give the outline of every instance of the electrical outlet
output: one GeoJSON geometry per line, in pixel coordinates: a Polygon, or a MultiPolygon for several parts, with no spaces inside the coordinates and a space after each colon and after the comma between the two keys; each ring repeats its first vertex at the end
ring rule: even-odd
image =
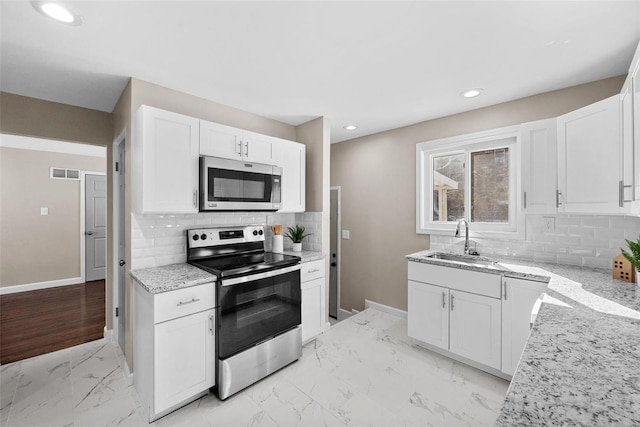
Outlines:
{"type": "Polygon", "coordinates": [[[40,214],[43,215],[47,215],[49,214],[48,209],[47,207],[41,207],[40,214]]]}
{"type": "Polygon", "coordinates": [[[551,217],[543,217],[543,229],[545,233],[550,233],[555,232],[555,218],[551,217]]]}

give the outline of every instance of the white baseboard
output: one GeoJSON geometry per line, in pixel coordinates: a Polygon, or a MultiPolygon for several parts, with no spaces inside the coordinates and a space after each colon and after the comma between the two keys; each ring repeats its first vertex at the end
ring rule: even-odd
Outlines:
{"type": "Polygon", "coordinates": [[[406,311],[378,303],[365,299],[365,308],[374,308],[380,311],[388,313],[406,319],[408,315],[406,311]]]}
{"type": "Polygon", "coordinates": [[[331,327],[331,323],[330,322],[326,322],[324,325],[323,332],[324,332],[328,331],[331,327]]]}
{"type": "Polygon", "coordinates": [[[104,328],[103,335],[105,339],[109,342],[112,342],[113,340],[113,330],[111,329],[107,329],[106,325],[104,328]]]}
{"type": "Polygon", "coordinates": [[[338,313],[338,317],[337,320],[340,321],[344,320],[352,316],[354,314],[344,309],[339,309],[338,313]]]}
{"type": "Polygon", "coordinates": [[[123,362],[124,368],[124,372],[125,380],[127,384],[127,386],[132,386],[134,381],[133,378],[133,373],[130,372],[128,364],[126,361],[126,357],[123,362]]]}
{"type": "Polygon", "coordinates": [[[44,289],[62,286],[72,285],[79,284],[83,283],[81,277],[75,277],[73,278],[63,279],[51,281],[17,285],[4,287],[0,287],[0,295],[44,289]]]}

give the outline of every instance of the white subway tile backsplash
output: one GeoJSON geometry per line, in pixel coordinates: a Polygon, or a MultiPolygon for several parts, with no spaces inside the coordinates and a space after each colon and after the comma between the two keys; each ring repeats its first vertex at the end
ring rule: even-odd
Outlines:
{"type": "MultiPolygon", "coordinates": [[[[527,215],[526,220],[525,240],[491,239],[476,239],[477,249],[482,255],[576,265],[604,268],[611,268],[612,259],[620,253],[621,248],[626,247],[625,239],[638,239],[640,235],[640,218],[629,216],[617,216],[565,214],[555,215],[527,215]],[[545,232],[543,227],[544,217],[555,217],[556,230],[551,233],[545,232]]],[[[431,248],[435,250],[445,250],[462,251],[461,241],[450,236],[441,236],[431,235],[431,248]]]]}

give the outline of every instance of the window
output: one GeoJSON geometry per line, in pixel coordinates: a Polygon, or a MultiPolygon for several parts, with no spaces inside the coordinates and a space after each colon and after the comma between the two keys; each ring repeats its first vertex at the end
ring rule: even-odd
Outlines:
{"type": "Polygon", "coordinates": [[[417,233],[452,234],[459,220],[466,219],[471,225],[471,231],[488,237],[492,234],[500,233],[503,238],[505,233],[518,234],[517,193],[516,189],[518,182],[516,170],[517,138],[517,130],[508,128],[417,144],[417,233]]]}

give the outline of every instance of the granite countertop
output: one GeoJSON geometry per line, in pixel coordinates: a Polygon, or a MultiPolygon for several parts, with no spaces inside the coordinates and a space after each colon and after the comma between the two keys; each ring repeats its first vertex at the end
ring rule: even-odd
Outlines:
{"type": "Polygon", "coordinates": [[[291,255],[300,257],[302,263],[309,262],[322,259],[324,258],[324,253],[320,252],[312,251],[306,251],[304,250],[300,252],[295,252],[291,250],[284,250],[283,253],[287,255],[291,255]]]}
{"type": "Polygon", "coordinates": [[[549,278],[548,288],[521,359],[496,422],[497,426],[577,425],[584,426],[617,425],[633,426],[640,425],[640,288],[636,284],[614,280],[610,270],[584,267],[510,260],[499,260],[495,268],[469,268],[460,264],[425,258],[431,251],[425,251],[406,256],[409,260],[527,278],[535,276],[549,278]]]}
{"type": "Polygon", "coordinates": [[[185,263],[169,265],[130,271],[131,276],[148,292],[152,294],[160,293],[212,282],[216,281],[216,276],[194,266],[185,263]]]}

